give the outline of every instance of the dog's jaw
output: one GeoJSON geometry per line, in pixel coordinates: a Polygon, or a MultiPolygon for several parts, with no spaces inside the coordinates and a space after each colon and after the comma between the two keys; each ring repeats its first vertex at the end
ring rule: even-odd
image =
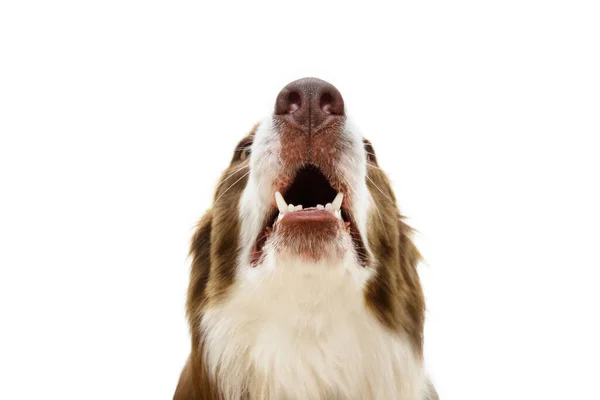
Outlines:
{"type": "MultiPolygon", "coordinates": [[[[248,182],[240,200],[238,212],[241,223],[241,241],[242,245],[239,257],[238,269],[243,269],[251,266],[251,257],[253,245],[263,228],[266,219],[275,206],[274,201],[274,195],[277,190],[288,183],[285,168],[281,163],[282,142],[281,135],[273,118],[269,117],[263,120],[256,131],[252,148],[252,154],[248,182]]],[[[358,258],[364,259],[370,252],[366,236],[368,215],[373,209],[373,201],[366,185],[366,158],[362,138],[346,117],[344,123],[340,130],[341,140],[348,144],[339,156],[339,161],[335,166],[336,174],[345,189],[346,203],[350,205],[349,210],[353,218],[353,226],[356,230],[355,234],[360,237],[361,245],[358,253],[350,244],[347,249],[355,252],[358,258]]],[[[272,246],[264,249],[275,250],[272,246]]]]}

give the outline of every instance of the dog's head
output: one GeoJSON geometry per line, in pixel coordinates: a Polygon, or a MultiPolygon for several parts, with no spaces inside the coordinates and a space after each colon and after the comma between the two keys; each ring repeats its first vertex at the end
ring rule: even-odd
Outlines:
{"type": "Polygon", "coordinates": [[[312,309],[329,294],[337,293],[340,285],[354,285],[356,295],[383,325],[394,331],[405,333],[420,353],[424,304],[416,268],[420,255],[409,238],[410,230],[402,221],[393,191],[385,174],[378,165],[373,146],[348,122],[342,96],[332,84],[313,78],[305,78],[288,84],[277,96],[273,115],[259,123],[235,148],[231,162],[218,183],[212,207],[202,219],[193,240],[191,253],[193,258],[191,280],[188,296],[188,311],[194,336],[205,311],[239,293],[264,299],[263,306],[270,307],[269,302],[285,302],[285,298],[292,298],[312,309]]]}

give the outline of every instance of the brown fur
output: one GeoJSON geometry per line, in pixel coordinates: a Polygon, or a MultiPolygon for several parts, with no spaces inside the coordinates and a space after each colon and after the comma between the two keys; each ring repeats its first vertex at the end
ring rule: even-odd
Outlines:
{"type": "MultiPolygon", "coordinates": [[[[221,399],[216,382],[212,382],[203,359],[203,338],[199,328],[203,310],[226,295],[234,279],[236,260],[239,249],[239,236],[240,228],[237,214],[232,212],[237,206],[247,182],[248,160],[244,160],[243,150],[252,140],[254,130],[238,144],[229,168],[223,173],[216,192],[213,206],[200,221],[192,241],[190,254],[192,258],[187,304],[187,309],[192,341],[191,354],[182,373],[174,398],[176,400],[221,399]]],[[[420,255],[410,238],[411,229],[404,223],[396,205],[396,200],[386,175],[379,169],[373,148],[369,142],[365,141],[368,160],[367,184],[379,212],[373,212],[370,216],[367,235],[373,258],[378,264],[374,266],[378,272],[366,288],[365,299],[368,306],[381,323],[392,331],[409,339],[418,355],[422,356],[423,330],[425,305],[417,270],[420,255]]],[[[329,179],[333,174],[331,164],[323,157],[323,169],[329,179]]],[[[286,161],[293,166],[297,161],[290,152],[286,161]]],[[[300,148],[306,144],[296,143],[300,148]]]]}
{"type": "MultiPolygon", "coordinates": [[[[307,128],[298,124],[288,116],[275,116],[282,144],[282,151],[281,156],[284,169],[284,176],[280,178],[281,182],[274,189],[279,191],[292,180],[297,170],[308,161],[317,166],[326,177],[331,185],[339,192],[350,193],[345,181],[341,179],[337,173],[339,157],[341,153],[347,150],[351,145],[343,136],[340,131],[344,122],[343,118],[337,117],[322,124],[311,132],[312,137],[304,134],[307,128]]],[[[361,236],[356,229],[352,229],[351,235],[357,249],[361,249],[365,247],[361,236]]],[[[359,251],[359,261],[364,265],[368,265],[370,255],[363,251],[359,251]]],[[[351,224],[355,226],[352,216],[349,216],[351,224]]],[[[345,198],[346,206],[350,206],[348,198],[345,198]]]]}
{"type": "Polygon", "coordinates": [[[422,356],[422,337],[425,308],[425,303],[417,270],[417,265],[421,257],[416,247],[410,238],[412,229],[404,223],[396,205],[396,201],[387,177],[375,163],[371,160],[368,165],[367,178],[367,184],[374,199],[378,212],[371,214],[369,223],[368,240],[375,259],[381,264],[378,273],[368,286],[366,292],[367,303],[372,311],[382,323],[394,331],[405,333],[411,341],[418,354],[422,356]]]}

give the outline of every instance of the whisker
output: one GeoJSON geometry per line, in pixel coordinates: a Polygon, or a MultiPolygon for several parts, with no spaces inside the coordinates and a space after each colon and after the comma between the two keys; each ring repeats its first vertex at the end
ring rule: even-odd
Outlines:
{"type": "Polygon", "coordinates": [[[264,238],[268,237],[269,235],[270,234],[266,234],[262,236],[257,239],[256,242],[258,242],[264,238]]]}
{"type": "Polygon", "coordinates": [[[238,179],[223,192],[213,203],[213,205],[217,203],[217,202],[223,195],[227,193],[228,189],[229,190],[236,184],[251,172],[252,171],[248,171],[238,179]]]}
{"type": "Polygon", "coordinates": [[[232,151],[238,151],[247,149],[251,146],[250,145],[246,145],[248,146],[237,147],[232,151]]]}
{"type": "Polygon", "coordinates": [[[374,204],[378,215],[381,222],[384,228],[383,230],[386,238],[389,242],[389,238],[387,232],[387,231],[384,220],[383,219],[378,206],[376,205],[378,204],[374,204]]]}
{"type": "Polygon", "coordinates": [[[224,183],[226,182],[234,175],[245,168],[249,168],[249,165],[245,165],[247,166],[242,166],[242,167],[236,170],[231,173],[222,181],[218,184],[217,185],[215,189],[216,189],[224,183]]]}
{"type": "Polygon", "coordinates": [[[378,190],[383,196],[393,204],[395,205],[394,201],[391,200],[369,177],[367,174],[366,177],[378,190]]]}
{"type": "Polygon", "coordinates": [[[369,163],[367,163],[367,167],[370,167],[375,168],[383,172],[386,172],[383,169],[373,164],[369,163]]]}
{"type": "Polygon", "coordinates": [[[353,248],[358,249],[369,250],[364,246],[356,246],[353,248]]]}

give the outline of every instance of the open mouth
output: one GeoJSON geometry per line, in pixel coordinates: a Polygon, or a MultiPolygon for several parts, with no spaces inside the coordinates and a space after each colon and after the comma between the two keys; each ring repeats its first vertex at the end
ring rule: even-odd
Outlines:
{"type": "Polygon", "coordinates": [[[263,248],[269,237],[280,225],[311,226],[310,232],[323,233],[319,229],[320,225],[330,230],[333,225],[338,229],[344,229],[349,232],[357,250],[363,248],[362,241],[354,223],[352,215],[347,206],[348,200],[344,201],[344,193],[333,187],[329,181],[319,169],[311,164],[298,170],[292,182],[280,192],[275,193],[275,206],[270,214],[266,219],[265,224],[257,239],[252,252],[251,262],[254,267],[261,258],[263,248]]]}
{"type": "Polygon", "coordinates": [[[325,220],[332,215],[336,218],[342,220],[341,209],[344,195],[333,188],[329,182],[319,169],[312,166],[302,168],[298,171],[295,178],[290,186],[285,190],[283,195],[279,192],[275,193],[276,204],[279,212],[278,221],[291,219],[295,220],[310,215],[312,219],[317,218],[320,214],[325,220]]]}

